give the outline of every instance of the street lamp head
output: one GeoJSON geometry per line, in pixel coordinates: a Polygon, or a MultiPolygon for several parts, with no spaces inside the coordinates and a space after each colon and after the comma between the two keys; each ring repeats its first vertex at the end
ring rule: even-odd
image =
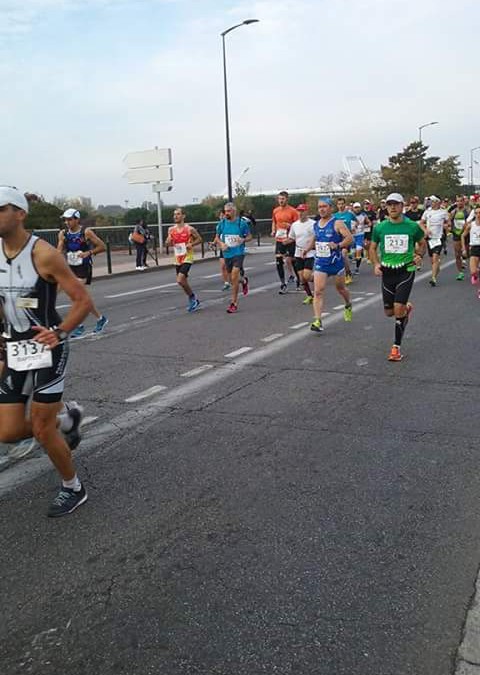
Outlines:
{"type": "Polygon", "coordinates": [[[246,19],[248,20],[244,20],[243,23],[244,25],[248,25],[260,21],[257,19],[246,19]]]}

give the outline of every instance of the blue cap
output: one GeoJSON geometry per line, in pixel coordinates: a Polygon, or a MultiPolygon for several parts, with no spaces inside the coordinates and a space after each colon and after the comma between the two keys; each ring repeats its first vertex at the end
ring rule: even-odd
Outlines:
{"type": "Polygon", "coordinates": [[[328,204],[330,207],[334,208],[334,203],[332,199],[328,197],[324,197],[326,198],[319,198],[318,202],[320,203],[321,202],[328,204]]]}

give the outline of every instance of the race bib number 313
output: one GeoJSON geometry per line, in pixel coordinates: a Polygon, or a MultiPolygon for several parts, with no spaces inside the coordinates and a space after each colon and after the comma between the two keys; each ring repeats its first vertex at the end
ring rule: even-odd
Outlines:
{"type": "Polygon", "coordinates": [[[403,254],[408,252],[409,240],[409,235],[399,234],[397,235],[385,235],[385,252],[388,253],[399,254],[403,254]]]}
{"type": "Polygon", "coordinates": [[[48,368],[52,366],[52,352],[44,345],[33,340],[22,340],[24,341],[7,342],[7,359],[8,367],[14,370],[19,371],[38,370],[36,369],[48,368]]]}

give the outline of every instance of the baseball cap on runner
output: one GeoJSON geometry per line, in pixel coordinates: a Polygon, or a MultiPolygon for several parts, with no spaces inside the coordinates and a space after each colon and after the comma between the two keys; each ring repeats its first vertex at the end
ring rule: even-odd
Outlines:
{"type": "Polygon", "coordinates": [[[359,207],[361,207],[361,203],[359,202],[355,202],[353,205],[354,208],[359,207]]]}
{"type": "Polygon", "coordinates": [[[439,202],[441,201],[441,199],[434,195],[433,195],[429,197],[430,201],[439,202]]]}
{"type": "Polygon", "coordinates": [[[402,195],[399,193],[392,193],[387,196],[386,200],[387,204],[389,201],[394,202],[400,203],[404,203],[404,199],[402,195]]]}
{"type": "Polygon", "coordinates": [[[296,208],[297,211],[307,211],[308,209],[307,205],[303,203],[301,204],[299,204],[296,208]]]}
{"type": "Polygon", "coordinates": [[[4,206],[9,205],[15,206],[23,210],[27,213],[29,212],[29,207],[28,202],[24,194],[20,192],[17,188],[8,186],[0,186],[0,206],[4,206]]]}
{"type": "Polygon", "coordinates": [[[79,219],[80,217],[80,212],[77,210],[73,208],[69,208],[63,213],[61,217],[62,219],[75,218],[79,219]]]}

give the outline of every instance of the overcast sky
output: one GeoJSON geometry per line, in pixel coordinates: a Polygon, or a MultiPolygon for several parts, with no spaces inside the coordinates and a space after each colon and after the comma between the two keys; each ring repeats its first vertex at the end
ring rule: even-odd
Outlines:
{"type": "Polygon", "coordinates": [[[458,154],[464,166],[468,165],[470,148],[480,145],[480,89],[473,77],[479,60],[476,35],[480,20],[480,0],[110,0],[0,0],[0,80],[2,84],[0,162],[0,182],[46,195],[89,195],[95,203],[137,204],[153,197],[150,186],[129,186],[123,177],[125,153],[155,147],[172,147],[174,164],[174,190],[165,201],[183,203],[225,190],[225,142],[220,31],[251,17],[261,22],[239,28],[227,36],[233,175],[238,176],[247,166],[252,191],[319,185],[320,175],[341,170],[344,155],[360,155],[371,169],[418,137],[418,126],[434,120],[440,123],[422,132],[432,154],[443,156],[458,154]]]}

